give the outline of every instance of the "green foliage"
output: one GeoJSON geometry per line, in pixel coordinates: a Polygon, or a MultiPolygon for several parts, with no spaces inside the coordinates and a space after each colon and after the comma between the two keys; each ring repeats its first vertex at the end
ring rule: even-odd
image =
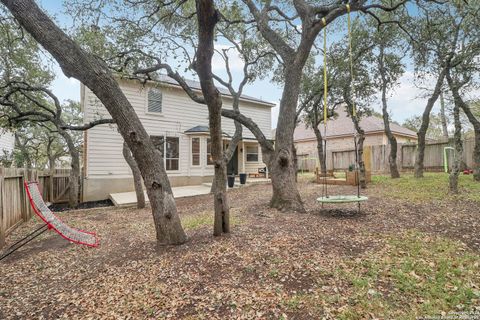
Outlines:
{"type": "MultiPolygon", "coordinates": [[[[375,92],[374,81],[371,74],[372,54],[372,44],[369,39],[369,31],[362,26],[363,21],[355,19],[352,24],[352,54],[354,87],[355,91],[352,93],[352,76],[349,58],[348,35],[331,44],[327,51],[328,104],[329,108],[328,113],[329,117],[335,115],[335,108],[347,101],[354,101],[359,115],[366,114],[370,114],[372,111],[369,105],[375,92]]],[[[315,62],[311,61],[307,64],[302,81],[301,104],[304,108],[303,119],[305,123],[311,124],[315,116],[320,121],[323,117],[324,74],[323,65],[323,55],[320,56],[322,61],[318,67],[315,62]]]]}
{"type": "MultiPolygon", "coordinates": [[[[0,88],[10,81],[24,81],[33,84],[49,84],[53,79],[53,74],[42,58],[42,51],[40,47],[37,43],[28,33],[24,32],[12,16],[4,9],[0,7],[0,88]]],[[[2,89],[0,89],[0,94],[2,94],[2,89]]]]}
{"type": "Polygon", "coordinates": [[[0,150],[0,167],[11,167],[14,162],[14,156],[13,152],[14,151],[10,152],[6,150],[0,150]]]}
{"type": "MultiPolygon", "coordinates": [[[[430,120],[426,135],[427,139],[438,140],[443,138],[443,131],[441,119],[441,115],[439,113],[430,115],[430,120]]],[[[416,115],[408,118],[403,122],[402,126],[414,131],[417,132],[420,128],[422,121],[422,116],[416,115]]]]}

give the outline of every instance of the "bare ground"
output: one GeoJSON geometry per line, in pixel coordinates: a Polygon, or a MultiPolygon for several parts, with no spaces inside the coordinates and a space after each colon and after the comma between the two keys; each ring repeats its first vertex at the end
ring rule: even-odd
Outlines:
{"type": "MultiPolygon", "coordinates": [[[[348,289],[339,287],[334,270],[344,261],[358,261],[385,247],[385,236],[415,230],[460,241],[474,253],[480,252],[479,225],[479,203],[446,201],[415,203],[381,196],[376,186],[365,191],[370,198],[358,215],[355,205],[327,206],[323,209],[315,200],[322,188],[312,183],[301,183],[299,187],[309,214],[280,213],[267,207],[272,188],[268,185],[261,185],[230,191],[230,201],[236,222],[230,235],[213,238],[211,225],[201,223],[187,230],[189,241],[184,245],[173,247],[157,247],[151,215],[148,210],[105,208],[60,213],[61,218],[70,225],[97,232],[101,239],[101,247],[93,249],[71,244],[51,232],[40,237],[0,263],[0,319],[50,319],[54,318],[109,319],[169,318],[174,319],[267,319],[292,318],[296,319],[335,318],[336,301],[326,304],[318,291],[329,297],[348,289]],[[311,294],[317,301],[313,307],[298,305],[293,299],[302,294],[311,294]]],[[[213,215],[210,195],[179,199],[177,203],[181,218],[195,221],[195,216],[213,215]]],[[[33,228],[35,220],[18,228],[9,238],[10,243],[33,228]]],[[[331,186],[330,193],[355,194],[356,188],[331,186]]]]}

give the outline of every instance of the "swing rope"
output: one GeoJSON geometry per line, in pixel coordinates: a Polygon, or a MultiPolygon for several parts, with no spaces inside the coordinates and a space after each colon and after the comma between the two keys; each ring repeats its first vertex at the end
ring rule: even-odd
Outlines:
{"type": "MultiPolygon", "coordinates": [[[[327,23],[325,18],[321,18],[324,25],[324,49],[323,47],[324,55],[324,66],[323,70],[324,84],[324,98],[323,96],[324,108],[323,112],[324,120],[324,157],[323,162],[326,168],[326,162],[327,158],[326,154],[327,146],[326,136],[327,128],[327,122],[328,116],[327,118],[328,108],[327,103],[328,93],[328,89],[327,66],[327,34],[326,29],[327,23]]],[[[323,193],[326,198],[328,198],[327,176],[327,172],[323,172],[324,177],[323,189],[323,193]]],[[[322,175],[322,171],[320,167],[320,171],[322,175]]]]}
{"type": "MultiPolygon", "coordinates": [[[[328,194],[327,183],[327,175],[325,171],[323,182],[323,196],[316,200],[322,203],[322,208],[324,203],[340,203],[357,202],[359,213],[360,211],[360,202],[368,200],[368,198],[360,195],[359,170],[360,169],[359,162],[359,154],[357,136],[357,132],[355,128],[354,132],[355,172],[357,187],[357,196],[335,196],[330,198],[328,194]]],[[[348,27],[348,41],[349,59],[351,84],[350,91],[350,97],[352,104],[352,117],[355,123],[358,121],[356,108],[354,74],[352,42],[351,11],[350,5],[346,3],[348,27]]],[[[324,159],[323,159],[325,166],[327,159],[327,143],[326,139],[328,119],[328,106],[327,102],[328,94],[327,63],[327,44],[326,35],[327,37],[326,28],[327,24],[325,18],[321,18],[324,25],[324,63],[323,67],[324,71],[323,73],[324,79],[324,92],[323,101],[324,107],[323,111],[324,115],[324,159]]]]}
{"type": "MultiPolygon", "coordinates": [[[[350,5],[346,3],[347,15],[348,34],[349,56],[350,71],[351,81],[351,87],[350,98],[352,102],[352,116],[355,122],[358,121],[356,110],[355,99],[355,88],[354,73],[353,62],[352,43],[352,39],[351,14],[350,5]]],[[[357,138],[357,131],[354,127],[354,137],[355,159],[355,163],[357,186],[357,197],[360,197],[360,189],[359,172],[360,168],[358,159],[359,159],[358,151],[357,138]]]]}

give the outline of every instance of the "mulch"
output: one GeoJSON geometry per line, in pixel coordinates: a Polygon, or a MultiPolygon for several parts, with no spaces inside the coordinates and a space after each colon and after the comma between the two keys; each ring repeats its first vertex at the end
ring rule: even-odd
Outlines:
{"type": "MultiPolygon", "coordinates": [[[[303,181],[299,186],[308,213],[282,213],[267,207],[272,188],[268,185],[258,185],[229,192],[231,211],[241,222],[233,226],[230,234],[220,237],[212,237],[212,226],[208,225],[188,231],[189,241],[181,246],[157,246],[151,214],[148,209],[120,208],[100,208],[59,213],[60,217],[69,225],[97,232],[101,239],[101,247],[93,249],[71,244],[51,232],[43,235],[0,263],[0,319],[50,319],[54,318],[111,319],[276,319],[281,318],[312,319],[326,311],[304,310],[300,309],[296,312],[286,306],[286,301],[298,294],[312,292],[315,288],[327,286],[337,263],[343,259],[357,259],[384,246],[382,235],[393,234],[413,229],[462,241],[473,251],[480,252],[479,221],[479,203],[443,201],[418,203],[382,196],[376,186],[364,191],[371,199],[363,205],[359,215],[355,205],[328,205],[323,208],[315,201],[321,191],[321,186],[303,181]]],[[[182,217],[211,211],[213,217],[211,195],[178,199],[178,212],[182,217]]],[[[17,229],[7,240],[11,243],[34,227],[36,221],[30,221],[17,229]]],[[[356,188],[344,186],[331,186],[330,193],[355,194],[356,188]]]]}

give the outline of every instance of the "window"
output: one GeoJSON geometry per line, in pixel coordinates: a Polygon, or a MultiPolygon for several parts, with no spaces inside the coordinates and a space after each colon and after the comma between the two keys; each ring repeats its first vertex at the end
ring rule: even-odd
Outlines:
{"type": "Polygon", "coordinates": [[[207,142],[207,155],[206,153],[207,161],[207,165],[212,165],[214,164],[211,152],[211,141],[208,137],[207,142]]]}
{"type": "Polygon", "coordinates": [[[179,170],[179,138],[177,137],[168,137],[166,138],[165,155],[165,164],[166,170],[179,170]]]}
{"type": "Polygon", "coordinates": [[[192,138],[192,143],[191,148],[192,158],[191,160],[192,166],[199,166],[200,164],[200,138],[192,138]]]}
{"type": "Polygon", "coordinates": [[[256,146],[246,146],[246,161],[249,162],[258,162],[258,146],[254,145],[256,146]]]}
{"type": "Polygon", "coordinates": [[[148,91],[148,112],[155,113],[161,113],[162,111],[162,94],[160,90],[158,89],[153,88],[148,91]]]}
{"type": "Polygon", "coordinates": [[[152,142],[161,155],[161,161],[164,161],[164,163],[166,170],[179,170],[179,137],[174,137],[154,136],[149,136],[152,142]]]}

